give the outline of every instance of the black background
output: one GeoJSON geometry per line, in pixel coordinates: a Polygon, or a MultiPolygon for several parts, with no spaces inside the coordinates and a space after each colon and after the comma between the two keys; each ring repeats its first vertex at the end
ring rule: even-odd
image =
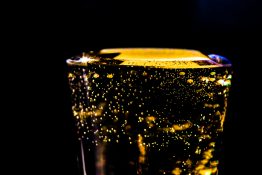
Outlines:
{"type": "Polygon", "coordinates": [[[217,0],[209,1],[205,0],[149,1],[130,0],[126,1],[114,0],[70,0],[52,2],[47,1],[10,3],[10,10],[5,14],[10,17],[6,20],[8,28],[7,40],[5,45],[11,46],[6,60],[8,61],[4,84],[10,84],[11,92],[6,101],[7,106],[4,111],[9,112],[8,124],[1,123],[7,135],[7,155],[5,159],[10,174],[17,172],[28,174],[41,174],[52,175],[77,174],[77,166],[74,151],[76,146],[73,138],[72,121],[69,92],[67,82],[65,60],[90,49],[96,49],[110,47],[166,47],[196,49],[208,54],[212,53],[219,54],[226,57],[232,61],[234,72],[228,117],[225,124],[225,150],[223,167],[223,174],[258,174],[258,161],[254,158],[260,158],[260,154],[258,142],[259,138],[259,116],[255,109],[259,108],[259,86],[256,84],[260,82],[258,60],[260,60],[261,15],[260,10],[261,4],[252,0],[248,1],[234,0],[217,0]]]}

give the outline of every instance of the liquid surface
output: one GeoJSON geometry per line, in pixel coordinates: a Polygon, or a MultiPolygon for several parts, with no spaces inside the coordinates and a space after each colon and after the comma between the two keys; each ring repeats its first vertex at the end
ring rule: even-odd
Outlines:
{"type": "Polygon", "coordinates": [[[98,64],[102,64],[124,66],[139,66],[161,68],[170,68],[168,69],[177,68],[204,68],[221,67],[230,66],[230,63],[226,62],[225,58],[221,57],[217,55],[213,55],[213,57],[209,57],[196,50],[183,49],[161,48],[114,48],[110,49],[101,49],[98,53],[94,54],[86,54],[81,57],[67,60],[68,65],[77,65],[98,64]]]}

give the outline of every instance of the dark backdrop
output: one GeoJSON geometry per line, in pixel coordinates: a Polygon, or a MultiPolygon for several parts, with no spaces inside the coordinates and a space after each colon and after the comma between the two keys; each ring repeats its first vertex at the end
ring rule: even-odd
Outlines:
{"type": "Polygon", "coordinates": [[[11,88],[15,94],[13,98],[9,98],[8,104],[10,113],[14,114],[7,126],[13,126],[7,132],[11,150],[8,154],[6,161],[10,166],[9,171],[12,172],[16,171],[28,174],[62,175],[67,174],[75,175],[77,171],[76,159],[74,151],[76,145],[73,138],[70,100],[67,81],[65,59],[90,49],[96,49],[108,47],[170,47],[196,49],[208,54],[213,53],[223,55],[232,61],[234,72],[229,113],[225,126],[225,149],[223,169],[224,174],[240,174],[246,171],[257,173],[258,162],[253,158],[260,156],[259,147],[257,142],[259,130],[258,123],[259,114],[255,112],[259,106],[259,102],[255,102],[259,95],[256,90],[260,88],[256,84],[260,82],[259,75],[258,61],[261,57],[260,52],[261,22],[260,3],[251,0],[247,1],[237,0],[215,0],[209,1],[205,0],[149,1],[130,0],[126,1],[114,0],[78,0],[72,1],[67,0],[54,2],[42,1],[29,3],[25,2],[10,5],[12,10],[7,13],[17,12],[7,21],[10,28],[11,38],[8,43],[12,48],[9,54],[12,67],[8,74],[7,82],[15,82],[11,88]]]}

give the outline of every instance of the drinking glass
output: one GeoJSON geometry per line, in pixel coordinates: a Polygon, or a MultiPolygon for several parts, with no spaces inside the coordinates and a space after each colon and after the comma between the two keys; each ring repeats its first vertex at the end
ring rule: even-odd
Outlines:
{"type": "Polygon", "coordinates": [[[97,51],[88,51],[81,56],[77,56],[66,60],[68,71],[68,80],[71,94],[72,110],[79,147],[78,152],[78,159],[81,175],[213,175],[218,174],[218,167],[221,156],[223,126],[227,114],[228,102],[232,76],[232,67],[230,61],[222,56],[214,54],[207,55],[197,50],[172,48],[107,48],[97,51]]]}

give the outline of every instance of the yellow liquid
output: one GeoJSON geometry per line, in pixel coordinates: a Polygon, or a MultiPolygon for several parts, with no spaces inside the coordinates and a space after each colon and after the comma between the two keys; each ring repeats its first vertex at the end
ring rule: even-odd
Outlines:
{"type": "MultiPolygon", "coordinates": [[[[135,50],[125,50],[124,56],[113,57],[122,61],[117,64],[103,64],[98,60],[90,60],[82,64],[77,64],[69,66],[69,81],[72,92],[72,109],[76,122],[80,145],[79,158],[83,174],[93,175],[97,174],[102,175],[137,175],[208,175],[217,174],[221,148],[222,144],[221,139],[227,106],[227,101],[231,80],[231,71],[229,67],[214,63],[210,68],[198,66],[194,68],[190,67],[175,67],[161,66],[152,64],[146,65],[148,60],[140,66],[141,59],[148,59],[158,54],[148,48],[152,55],[137,58],[140,53],[132,60],[132,56],[126,56],[135,50]],[[134,61],[134,65],[129,65],[124,61],[134,61]]],[[[101,55],[120,51],[118,50],[102,50],[101,55]]],[[[157,63],[162,62],[168,65],[160,53],[157,63]]],[[[184,60],[189,61],[184,54],[184,60]]],[[[203,60],[210,59],[203,56],[203,60]]],[[[197,54],[198,61],[201,55],[197,54]]]]}

